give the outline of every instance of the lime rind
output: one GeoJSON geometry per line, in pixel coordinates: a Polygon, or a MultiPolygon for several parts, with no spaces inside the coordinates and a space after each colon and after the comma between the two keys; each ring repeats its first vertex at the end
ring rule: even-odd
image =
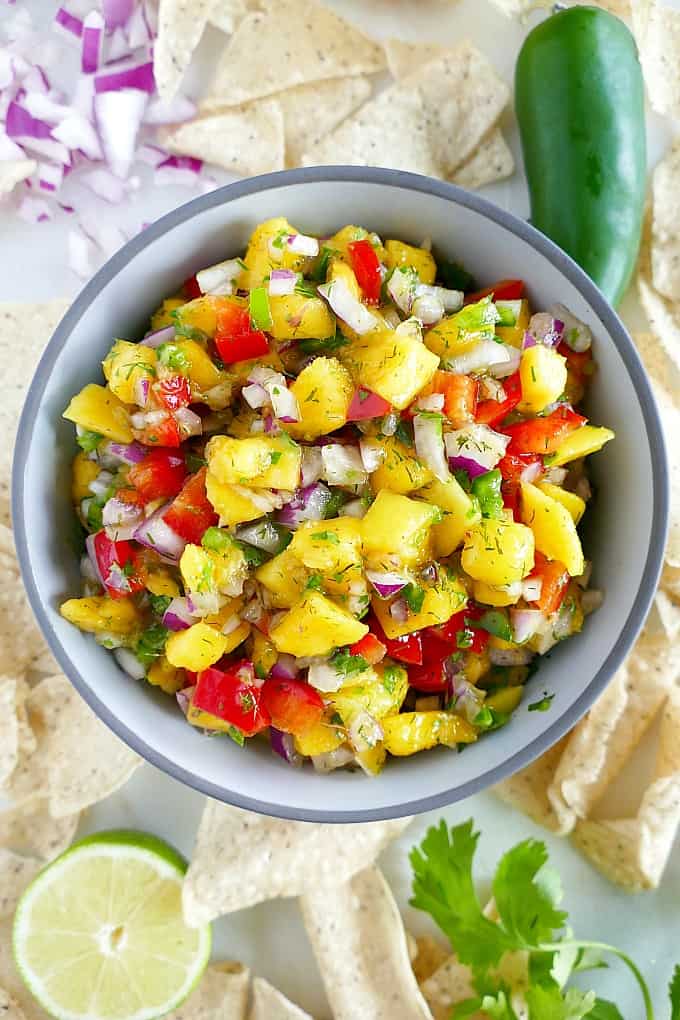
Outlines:
{"type": "MultiPolygon", "coordinates": [[[[154,836],[134,830],[112,830],[83,838],[40,872],[21,897],[16,910],[13,932],[13,944],[15,963],[20,976],[41,1006],[56,1020],[99,1020],[90,1008],[85,1012],[68,1008],[55,1001],[47,991],[43,979],[26,964],[24,949],[27,936],[32,933],[31,919],[32,909],[52,886],[68,878],[68,885],[78,881],[76,873],[90,862],[105,858],[132,866],[145,864],[158,876],[159,880],[181,883],[188,863],[173,847],[154,836]]],[[[159,1006],[144,1007],[120,1017],[119,1020],[156,1020],[174,1010],[186,1000],[198,983],[209,961],[212,944],[212,928],[208,925],[198,930],[186,928],[199,939],[194,955],[187,969],[186,978],[171,997],[159,1006]]],[[[108,1020],[112,1020],[111,1014],[107,1014],[108,1020]]]]}

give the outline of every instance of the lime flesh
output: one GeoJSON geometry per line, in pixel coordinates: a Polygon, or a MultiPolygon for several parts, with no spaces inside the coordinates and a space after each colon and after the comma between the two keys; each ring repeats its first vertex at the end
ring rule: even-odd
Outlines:
{"type": "Polygon", "coordinates": [[[175,1008],[192,992],[207,964],[211,948],[211,927],[189,928],[182,917],[181,891],[186,862],[174,849],[154,837],[134,831],[120,830],[98,834],[78,842],[40,873],[24,893],[17,908],[14,925],[14,951],[17,967],[28,988],[46,1011],[59,1020],[153,1020],[175,1008]]]}

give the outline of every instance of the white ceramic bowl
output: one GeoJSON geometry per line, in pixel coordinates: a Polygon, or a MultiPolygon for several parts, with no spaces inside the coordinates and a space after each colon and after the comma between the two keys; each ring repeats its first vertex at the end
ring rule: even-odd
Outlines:
{"type": "Polygon", "coordinates": [[[15,458],[13,503],[15,534],[24,579],[37,619],[60,665],[100,718],[134,749],[165,772],[217,799],[268,814],[314,821],[364,821],[428,810],[468,796],[527,764],[561,737],[590,706],[626,655],[647,613],[661,566],[668,510],[666,463],[659,420],[646,375],[623,325],[590,280],[563,252],[530,226],[475,195],[430,178],[381,169],[326,167],[292,171],[246,180],[195,199],[150,226],[117,253],[83,290],[57,329],[38,367],[21,420],[15,458]],[[377,779],[340,771],[322,777],[309,768],[294,770],[257,741],[242,749],[226,739],[207,739],[186,724],[174,701],[122,673],[111,654],[58,616],[60,601],[79,592],[79,557],[69,493],[70,463],[76,449],[73,426],[60,417],[71,395],[101,375],[100,363],[114,337],[140,338],[155,307],[196,269],[242,252],[256,223],[283,214],[303,231],[323,237],[348,222],[415,243],[429,236],[437,250],[464,263],[482,284],[513,275],[525,279],[533,306],[541,309],[559,300],[593,329],[598,369],[587,406],[593,420],[616,429],[616,440],[591,461],[597,493],[584,528],[586,554],[594,560],[594,584],[606,592],[604,607],[586,621],[583,633],[555,648],[542,663],[511,723],[457,755],[446,748],[390,762],[377,779]],[[547,691],[555,695],[549,712],[528,712],[525,706],[547,691]]]}

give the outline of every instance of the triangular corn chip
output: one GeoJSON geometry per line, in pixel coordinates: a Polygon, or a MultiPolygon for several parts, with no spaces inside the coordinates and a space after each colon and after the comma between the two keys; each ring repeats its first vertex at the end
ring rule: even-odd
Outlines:
{"type": "Polygon", "coordinates": [[[335,79],[297,86],[270,97],[279,103],[283,113],[286,155],[286,165],[292,167],[298,166],[305,151],[316,144],[335,128],[367,99],[371,91],[370,83],[364,76],[335,79]]]}
{"type": "Polygon", "coordinates": [[[238,963],[226,962],[211,965],[204,973],[197,988],[179,1008],[166,1016],[165,1020],[245,1020],[247,1007],[249,980],[249,970],[238,963]]]}
{"type": "Polygon", "coordinates": [[[6,669],[11,668],[14,675],[23,673],[32,668],[36,660],[49,654],[45,643],[36,623],[25,592],[14,550],[13,537],[9,528],[0,522],[0,661],[6,669]]]}
{"type": "Polygon", "coordinates": [[[209,18],[210,24],[218,28],[226,34],[230,35],[243,17],[251,10],[256,8],[257,4],[249,2],[249,0],[217,0],[217,1],[209,18]]]}
{"type": "Polygon", "coordinates": [[[159,0],[157,37],[154,46],[154,75],[159,95],[164,99],[171,100],[176,94],[206,25],[221,0],[159,0]]]}
{"type": "Polygon", "coordinates": [[[656,112],[676,118],[680,117],[680,11],[657,0],[636,0],[632,5],[632,23],[642,65],[646,87],[651,105],[656,112]]]}
{"type": "Polygon", "coordinates": [[[26,1016],[17,1003],[0,987],[0,1016],[5,1020],[26,1020],[26,1016]]]}
{"type": "Polygon", "coordinates": [[[558,818],[548,797],[548,788],[553,781],[557,767],[570,736],[566,736],[527,767],[517,772],[493,788],[493,792],[502,800],[523,812],[534,821],[546,828],[563,834],[573,826],[574,819],[570,811],[558,818]]]}
{"type": "Polygon", "coordinates": [[[312,1020],[309,1014],[287,999],[284,995],[262,978],[255,978],[253,982],[252,994],[252,1003],[249,1015],[249,1020],[312,1020]]]}
{"type": "Polygon", "coordinates": [[[70,846],[76,832],[80,816],[79,812],[56,819],[49,814],[49,801],[45,798],[30,801],[0,812],[0,846],[8,848],[20,853],[35,855],[45,861],[50,861],[70,846]]]}
{"type": "Polygon", "coordinates": [[[680,182],[680,144],[676,142],[655,168],[652,179],[651,259],[651,283],[660,294],[672,301],[680,301],[680,197],[678,193],[680,182]]]}
{"type": "Polygon", "coordinates": [[[254,175],[284,169],[284,134],[283,115],[279,104],[274,101],[264,101],[249,106],[230,109],[213,116],[202,117],[173,128],[164,129],[159,134],[160,143],[172,153],[197,157],[240,176],[254,175]]]}
{"type": "Polygon", "coordinates": [[[447,961],[450,955],[450,948],[446,947],[441,941],[428,935],[414,937],[407,933],[412,968],[418,984],[422,985],[427,979],[447,961]]]}
{"type": "Polygon", "coordinates": [[[295,86],[311,82],[381,71],[385,65],[382,48],[328,8],[312,0],[305,3],[303,11],[297,0],[278,0],[265,11],[249,14],[241,21],[222,54],[209,94],[203,103],[203,110],[214,111],[224,107],[238,105],[295,86]]]}
{"type": "Polygon", "coordinates": [[[33,879],[43,866],[43,862],[38,858],[19,855],[8,849],[0,848],[0,918],[5,918],[13,916],[18,901],[24,890],[33,879]]]}
{"type": "Polygon", "coordinates": [[[377,1020],[431,1020],[431,1015],[410,967],[405,932],[395,900],[381,872],[376,868],[368,868],[356,874],[346,884],[330,889],[309,884],[309,890],[300,901],[304,921],[324,983],[334,1020],[357,1020],[360,1016],[377,1020]]]}
{"type": "Polygon", "coordinates": [[[0,676],[0,786],[5,783],[15,768],[18,758],[17,686],[16,678],[8,676],[0,676]]]}

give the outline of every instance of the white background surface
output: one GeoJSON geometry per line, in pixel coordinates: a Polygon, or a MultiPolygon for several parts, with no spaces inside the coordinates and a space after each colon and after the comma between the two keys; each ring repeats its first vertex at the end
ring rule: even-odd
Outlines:
{"type": "MultiPolygon", "coordinates": [[[[609,884],[566,842],[554,838],[486,793],[444,811],[418,818],[402,838],[385,853],[382,863],[411,929],[428,930],[427,919],[407,907],[410,884],[407,851],[442,814],[452,823],[471,817],[483,832],[477,870],[482,880],[489,878],[500,852],[529,835],[545,839],[565,884],[565,903],[578,936],[615,942],[634,956],[649,980],[659,1020],[668,1016],[666,988],[674,963],[680,961],[680,851],[676,850],[660,890],[632,897],[609,884]]],[[[436,0],[328,0],[334,8],[378,38],[390,36],[449,45],[468,36],[487,54],[503,77],[511,83],[515,59],[526,29],[502,17],[486,0],[460,0],[458,4],[436,0]]],[[[320,981],[294,901],[277,901],[232,915],[215,925],[215,957],[236,957],[279,986],[285,993],[319,1018],[329,1016],[320,981]]],[[[0,214],[0,300],[33,300],[74,295],[79,285],[66,266],[67,217],[40,226],[29,226],[3,210],[0,214]]],[[[147,829],[165,837],[190,856],[203,798],[146,765],[120,793],[90,811],[82,832],[123,825],[147,829]]],[[[154,188],[143,167],[141,188],[123,208],[107,208],[97,200],[98,215],[132,232],[144,221],[150,221],[193,196],[193,192],[175,187],[154,188]]],[[[616,965],[588,979],[597,992],[616,1001],[627,1020],[639,1020],[643,1008],[632,980],[616,965]]],[[[502,207],[527,216],[528,204],[513,116],[508,112],[504,128],[520,167],[513,178],[483,190],[502,207]]],[[[628,767],[614,794],[600,809],[603,816],[620,817],[622,812],[635,810],[640,781],[650,769],[649,747],[628,767]]],[[[201,45],[191,79],[194,88],[206,77],[223,38],[211,29],[201,45]]],[[[673,134],[672,126],[650,113],[648,121],[650,167],[658,160],[673,134]]],[[[37,24],[49,24],[57,3],[31,0],[26,4],[37,24]]],[[[624,317],[633,329],[643,325],[635,297],[630,295],[623,304],[624,317]]],[[[230,180],[227,174],[216,174],[221,182],[230,180]]]]}

